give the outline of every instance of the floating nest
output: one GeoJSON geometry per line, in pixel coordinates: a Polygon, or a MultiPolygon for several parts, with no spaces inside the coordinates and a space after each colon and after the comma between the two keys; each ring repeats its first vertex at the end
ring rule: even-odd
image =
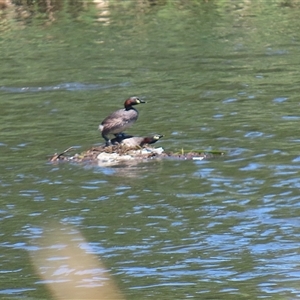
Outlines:
{"type": "Polygon", "coordinates": [[[93,147],[81,153],[76,153],[72,155],[75,149],[71,147],[60,153],[52,155],[49,159],[50,162],[64,162],[87,163],[95,163],[98,165],[116,165],[122,163],[136,163],[149,160],[158,159],[187,160],[201,160],[209,158],[222,156],[225,154],[220,151],[198,151],[184,152],[183,149],[180,153],[176,152],[166,152],[162,147],[156,148],[148,145],[143,147],[130,148],[123,145],[113,145],[111,146],[101,146],[93,147]]]}

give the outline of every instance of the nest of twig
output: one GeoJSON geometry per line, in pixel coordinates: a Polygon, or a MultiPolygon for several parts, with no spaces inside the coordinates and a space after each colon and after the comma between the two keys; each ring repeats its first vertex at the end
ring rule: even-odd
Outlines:
{"type": "Polygon", "coordinates": [[[93,147],[81,153],[76,153],[72,155],[74,148],[71,147],[60,153],[52,155],[49,159],[50,162],[57,162],[70,161],[79,163],[86,162],[97,162],[98,164],[102,162],[114,164],[118,164],[119,162],[148,160],[149,159],[164,159],[187,160],[200,160],[210,158],[217,156],[221,156],[225,153],[218,151],[211,152],[201,151],[196,151],[184,152],[183,150],[180,152],[167,152],[160,148],[156,148],[148,146],[143,147],[129,148],[123,145],[113,145],[111,146],[101,146],[93,147]]]}

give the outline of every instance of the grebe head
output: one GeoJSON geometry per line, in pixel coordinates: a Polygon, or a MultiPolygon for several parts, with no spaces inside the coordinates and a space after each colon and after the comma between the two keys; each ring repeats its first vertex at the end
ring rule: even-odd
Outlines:
{"type": "Polygon", "coordinates": [[[132,105],[136,105],[142,103],[146,103],[145,101],[140,99],[137,97],[131,97],[127,99],[124,104],[125,109],[131,108],[132,105]]]}
{"type": "Polygon", "coordinates": [[[154,141],[155,140],[158,140],[164,136],[162,135],[157,134],[153,136],[154,141]]]}
{"type": "Polygon", "coordinates": [[[145,144],[152,144],[156,142],[164,136],[162,135],[157,134],[149,137],[145,137],[142,143],[145,144]]]}

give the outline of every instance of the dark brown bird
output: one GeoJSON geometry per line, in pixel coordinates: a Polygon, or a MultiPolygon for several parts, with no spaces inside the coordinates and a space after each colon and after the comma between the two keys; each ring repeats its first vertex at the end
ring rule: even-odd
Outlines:
{"type": "Polygon", "coordinates": [[[126,147],[133,148],[141,147],[147,144],[152,144],[156,142],[164,136],[162,135],[157,134],[152,136],[147,137],[143,137],[125,136],[119,136],[111,140],[111,143],[114,144],[118,143],[121,145],[125,145],[126,147]]]}
{"type": "Polygon", "coordinates": [[[124,105],[124,109],[120,109],[114,112],[103,120],[99,127],[100,132],[101,130],[102,136],[106,140],[106,145],[110,145],[112,143],[108,137],[109,134],[113,134],[116,136],[123,133],[124,130],[128,128],[134,124],[138,118],[138,112],[133,106],[141,103],[145,103],[145,101],[141,100],[137,97],[131,97],[125,101],[124,105]]]}

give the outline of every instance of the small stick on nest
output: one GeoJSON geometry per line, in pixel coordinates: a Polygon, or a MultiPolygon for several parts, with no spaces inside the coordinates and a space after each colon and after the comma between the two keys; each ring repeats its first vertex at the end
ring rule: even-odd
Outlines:
{"type": "Polygon", "coordinates": [[[52,162],[58,160],[60,157],[61,156],[66,153],[70,151],[70,150],[74,150],[74,149],[72,146],[68,148],[62,152],[58,154],[53,155],[50,160],[52,162]]]}

